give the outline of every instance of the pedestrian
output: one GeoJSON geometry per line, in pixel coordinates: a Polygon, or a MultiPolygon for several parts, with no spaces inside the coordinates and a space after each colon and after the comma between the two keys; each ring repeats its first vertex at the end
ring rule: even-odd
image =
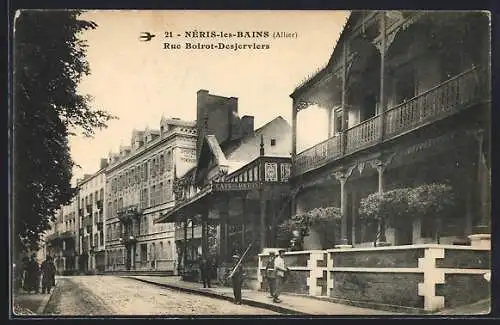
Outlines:
{"type": "Polygon", "coordinates": [[[50,254],[42,264],[41,266],[42,278],[42,294],[46,294],[45,293],[49,294],[51,290],[52,287],[55,286],[55,278],[56,268],[51,257],[50,254]]]}
{"type": "Polygon", "coordinates": [[[203,283],[203,287],[206,288],[210,288],[211,287],[210,282],[210,268],[209,263],[206,257],[202,256],[200,259],[199,266],[201,278],[201,280],[203,283]]]}
{"type": "Polygon", "coordinates": [[[286,274],[288,271],[288,269],[285,264],[284,259],[284,255],[285,251],[284,249],[280,249],[278,253],[280,254],[274,259],[274,267],[276,271],[276,275],[273,301],[276,303],[280,303],[281,301],[279,298],[282,288],[286,274]]]}
{"type": "Polygon", "coordinates": [[[30,292],[34,291],[35,293],[39,293],[40,285],[40,275],[39,273],[40,271],[38,262],[36,260],[36,255],[32,253],[30,261],[28,263],[26,278],[28,292],[30,292]]]}
{"type": "Polygon", "coordinates": [[[29,258],[26,256],[25,255],[22,259],[22,271],[21,269],[22,286],[23,290],[29,292],[29,275],[28,277],[29,271],[29,258]]]}
{"type": "Polygon", "coordinates": [[[233,255],[232,260],[233,258],[233,263],[231,269],[233,273],[231,280],[232,280],[232,284],[234,297],[235,298],[234,303],[238,305],[241,305],[242,294],[241,291],[244,278],[245,275],[243,265],[242,263],[238,263],[240,259],[240,255],[233,255]]]}
{"type": "Polygon", "coordinates": [[[269,254],[269,259],[266,265],[266,269],[265,273],[268,285],[269,286],[270,298],[274,298],[274,294],[276,278],[276,271],[274,265],[275,256],[275,252],[271,251],[269,254]]]}

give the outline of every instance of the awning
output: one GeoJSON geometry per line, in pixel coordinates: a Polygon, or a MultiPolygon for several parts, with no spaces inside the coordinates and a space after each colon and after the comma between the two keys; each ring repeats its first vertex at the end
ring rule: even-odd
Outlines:
{"type": "Polygon", "coordinates": [[[212,184],[211,184],[205,188],[188,200],[177,205],[171,210],[166,213],[161,215],[158,219],[154,220],[154,223],[165,223],[174,222],[178,219],[185,215],[194,215],[198,213],[197,208],[201,208],[204,203],[205,203],[207,198],[212,194],[212,184]]]}

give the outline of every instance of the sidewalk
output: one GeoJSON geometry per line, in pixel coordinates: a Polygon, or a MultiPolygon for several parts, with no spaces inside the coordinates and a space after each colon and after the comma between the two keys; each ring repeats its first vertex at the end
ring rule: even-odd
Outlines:
{"type": "MultiPolygon", "coordinates": [[[[396,315],[400,313],[351,306],[305,296],[286,294],[280,296],[282,303],[275,303],[268,297],[268,293],[254,290],[249,290],[243,289],[242,294],[243,298],[241,303],[252,306],[267,309],[284,314],[307,315],[396,315]]],[[[214,286],[211,288],[203,288],[201,284],[197,283],[183,281],[178,277],[171,276],[167,277],[147,276],[124,276],[124,278],[128,278],[164,287],[225,300],[232,301],[233,297],[232,288],[214,286]]]]}
{"type": "MultiPolygon", "coordinates": [[[[42,315],[55,289],[55,287],[52,289],[50,294],[40,294],[28,293],[21,288],[18,293],[12,295],[13,301],[12,299],[13,316],[21,316],[42,315]]],[[[57,280],[56,285],[57,287],[57,280]]]]}

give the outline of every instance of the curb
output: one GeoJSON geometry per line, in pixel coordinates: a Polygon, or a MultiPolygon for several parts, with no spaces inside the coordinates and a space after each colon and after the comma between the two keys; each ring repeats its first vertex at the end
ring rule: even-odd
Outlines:
{"type": "MultiPolygon", "coordinates": [[[[228,296],[223,294],[182,287],[168,284],[164,284],[152,281],[126,276],[121,277],[126,278],[162,287],[176,290],[209,297],[232,302],[234,300],[232,296],[228,296]]],[[[261,302],[255,300],[242,298],[242,304],[254,307],[261,308],[273,311],[279,313],[283,314],[304,315],[309,315],[309,314],[292,309],[273,304],[261,302]]]]}
{"type": "Polygon", "coordinates": [[[41,305],[39,307],[36,312],[37,315],[43,315],[54,293],[57,288],[59,282],[57,279],[55,282],[55,286],[54,286],[49,294],[43,298],[41,305]]]}
{"type": "MultiPolygon", "coordinates": [[[[325,297],[307,296],[307,298],[311,298],[317,300],[324,301],[351,306],[376,310],[386,311],[406,314],[407,315],[429,315],[433,314],[433,312],[422,309],[402,306],[385,304],[371,302],[357,301],[343,299],[339,298],[325,297]]],[[[295,294],[290,294],[299,296],[301,295],[295,294]]]]}

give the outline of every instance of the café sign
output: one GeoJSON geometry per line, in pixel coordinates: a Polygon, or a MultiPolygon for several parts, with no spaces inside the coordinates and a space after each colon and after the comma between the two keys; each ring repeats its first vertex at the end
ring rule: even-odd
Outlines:
{"type": "Polygon", "coordinates": [[[214,190],[219,192],[240,191],[244,191],[258,189],[262,186],[260,182],[216,182],[212,184],[214,190]]]}

